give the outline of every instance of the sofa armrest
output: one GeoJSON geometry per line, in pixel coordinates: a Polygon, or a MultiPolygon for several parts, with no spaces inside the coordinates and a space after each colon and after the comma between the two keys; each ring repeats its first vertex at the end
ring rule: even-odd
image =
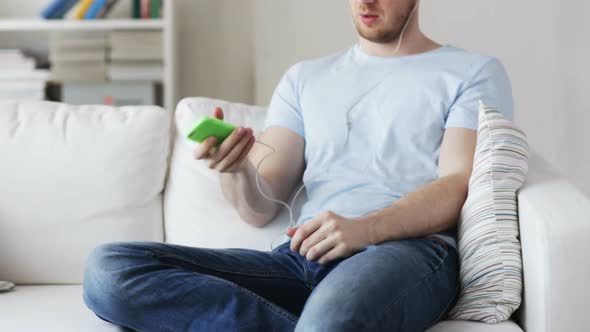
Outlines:
{"type": "Polygon", "coordinates": [[[590,254],[590,200],[564,178],[556,174],[547,163],[537,156],[533,156],[530,160],[528,180],[518,194],[524,275],[524,301],[521,310],[521,324],[526,331],[544,332],[557,331],[587,331],[590,326],[590,315],[586,313],[590,289],[588,282],[590,275],[590,266],[587,262],[587,258],[590,254]]]}

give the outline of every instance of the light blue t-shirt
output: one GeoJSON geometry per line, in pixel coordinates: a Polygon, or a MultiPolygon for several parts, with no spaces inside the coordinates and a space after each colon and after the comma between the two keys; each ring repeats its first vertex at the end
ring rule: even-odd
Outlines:
{"type": "Polygon", "coordinates": [[[479,100],[496,107],[511,120],[513,112],[513,105],[510,82],[502,64],[496,59],[475,54],[447,45],[425,53],[394,58],[386,58],[367,55],[358,45],[333,56],[298,63],[287,71],[277,87],[269,107],[265,128],[276,126],[286,127],[304,138],[306,167],[303,178],[308,198],[302,209],[298,225],[320,213],[329,210],[348,218],[357,218],[387,207],[403,196],[437,179],[438,158],[445,128],[456,127],[477,130],[479,100]]]}

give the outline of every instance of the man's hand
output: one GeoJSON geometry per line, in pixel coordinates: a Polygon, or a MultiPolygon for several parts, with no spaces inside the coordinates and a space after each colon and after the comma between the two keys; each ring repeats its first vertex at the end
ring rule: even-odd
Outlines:
{"type": "MultiPolygon", "coordinates": [[[[255,138],[253,134],[253,130],[249,128],[238,127],[229,135],[217,149],[213,149],[216,143],[216,137],[212,136],[203,141],[194,151],[194,158],[198,160],[209,159],[209,168],[214,169],[222,173],[232,173],[240,170],[255,142],[255,138]]],[[[218,107],[213,112],[213,117],[223,120],[224,116],[222,109],[218,107]]]]}
{"type": "Polygon", "coordinates": [[[349,257],[370,244],[369,237],[368,224],[354,220],[349,220],[330,211],[327,211],[318,215],[313,219],[300,226],[293,227],[287,230],[286,234],[292,238],[290,247],[292,251],[298,252],[303,256],[310,261],[318,261],[321,265],[337,259],[349,257]]]}

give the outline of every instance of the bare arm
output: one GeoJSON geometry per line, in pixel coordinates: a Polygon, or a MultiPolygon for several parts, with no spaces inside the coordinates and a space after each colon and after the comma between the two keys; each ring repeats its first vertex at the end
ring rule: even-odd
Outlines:
{"type": "Polygon", "coordinates": [[[370,243],[379,243],[387,241],[423,236],[446,230],[455,225],[458,220],[461,209],[467,197],[468,183],[472,169],[473,158],[476,144],[476,131],[458,128],[448,128],[445,133],[442,143],[438,169],[439,179],[407,195],[389,207],[358,220],[368,224],[368,236],[370,243]]]}
{"type": "Polygon", "coordinates": [[[273,147],[275,151],[263,144],[254,144],[243,167],[234,173],[221,173],[221,179],[222,189],[226,197],[234,206],[245,221],[253,225],[261,227],[269,223],[277,214],[282,206],[266,199],[260,194],[256,185],[256,167],[264,157],[265,158],[259,169],[259,178],[260,186],[266,195],[276,200],[287,201],[297,183],[301,178],[304,167],[304,139],[287,129],[280,127],[270,127],[257,140],[273,147]]]}
{"type": "Polygon", "coordinates": [[[297,251],[311,261],[317,260],[322,264],[338,258],[347,257],[368,245],[389,241],[430,235],[450,228],[456,223],[467,195],[468,183],[471,172],[476,143],[476,132],[468,129],[452,128],[446,130],[441,149],[438,171],[439,179],[407,195],[390,206],[386,208],[358,219],[350,220],[329,211],[322,213],[303,225],[288,230],[287,235],[292,236],[291,249],[297,251]]]}
{"type": "MultiPolygon", "coordinates": [[[[221,185],[223,194],[237,210],[244,221],[258,227],[262,227],[269,223],[277,214],[282,206],[264,198],[258,190],[256,183],[257,166],[264,159],[258,170],[260,187],[267,196],[277,200],[286,201],[301,177],[304,167],[304,139],[290,130],[282,127],[269,127],[257,140],[263,144],[256,143],[251,128],[237,128],[219,147],[214,153],[210,152],[215,143],[214,136],[206,140],[194,151],[195,159],[208,159],[210,168],[217,170],[221,173],[221,185]]],[[[214,112],[215,117],[223,119],[223,111],[218,107],[214,112]]]]}

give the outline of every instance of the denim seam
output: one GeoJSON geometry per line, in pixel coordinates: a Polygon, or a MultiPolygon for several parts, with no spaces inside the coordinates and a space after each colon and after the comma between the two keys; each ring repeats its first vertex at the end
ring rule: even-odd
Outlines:
{"type": "Polygon", "coordinates": [[[172,258],[180,260],[187,263],[199,266],[203,268],[225,273],[237,274],[249,276],[270,277],[282,277],[292,279],[298,279],[293,277],[289,273],[275,272],[267,272],[263,273],[256,271],[242,271],[238,272],[226,270],[222,268],[215,266],[206,266],[187,259],[179,255],[162,250],[159,248],[150,247],[146,248],[144,246],[143,250],[145,250],[147,254],[153,258],[159,259],[165,257],[172,258]]]}
{"type": "Polygon", "coordinates": [[[293,323],[296,323],[298,320],[298,318],[292,314],[281,307],[277,305],[255,293],[230,281],[224,280],[234,287],[248,295],[253,296],[258,301],[272,311],[276,313],[293,323]]]}
{"type": "Polygon", "coordinates": [[[449,255],[448,250],[440,261],[438,265],[436,266],[434,271],[432,271],[423,277],[420,281],[412,287],[407,288],[393,300],[385,306],[385,310],[382,310],[375,322],[381,321],[381,319],[385,314],[390,313],[392,307],[404,296],[412,289],[414,289],[422,285],[426,280],[439,271],[442,264],[449,255]]]}
{"type": "Polygon", "coordinates": [[[458,292],[459,288],[459,286],[458,284],[455,288],[454,294],[444,308],[439,314],[435,320],[431,321],[429,325],[430,327],[432,326],[440,320],[441,320],[443,316],[447,311],[451,305],[455,300],[457,297],[458,292]]]}
{"type": "Polygon", "coordinates": [[[305,280],[305,284],[309,289],[310,291],[314,289],[317,285],[314,281],[311,275],[311,272],[307,265],[307,263],[305,260],[302,264],[304,270],[305,280]]]}
{"type": "Polygon", "coordinates": [[[264,273],[249,271],[237,271],[239,272],[227,270],[221,268],[208,266],[184,259],[184,258],[177,255],[171,254],[160,255],[160,256],[156,257],[157,259],[166,258],[171,258],[180,260],[186,263],[198,266],[205,269],[213,270],[224,273],[246,276],[266,277],[271,278],[283,278],[295,280],[299,279],[288,274],[280,272],[268,272],[264,273]]]}

